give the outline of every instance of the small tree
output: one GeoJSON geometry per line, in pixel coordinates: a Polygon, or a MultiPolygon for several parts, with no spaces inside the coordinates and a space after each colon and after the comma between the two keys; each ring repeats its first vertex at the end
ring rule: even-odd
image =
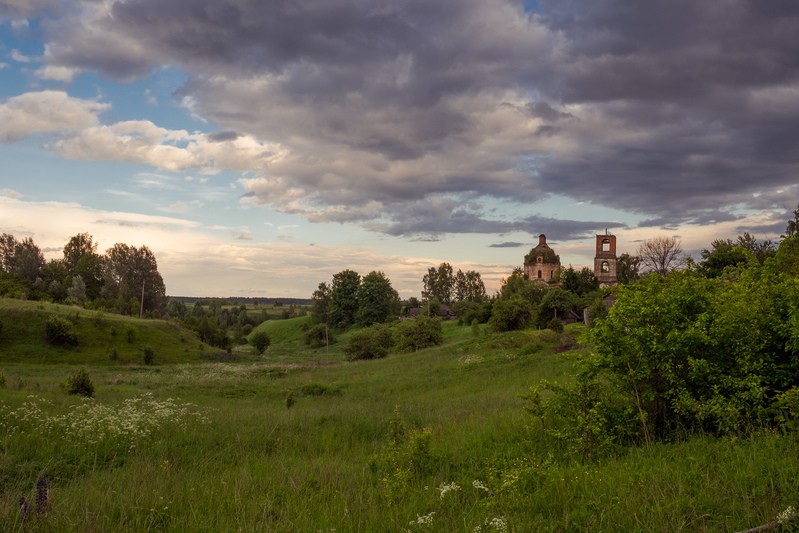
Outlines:
{"type": "Polygon", "coordinates": [[[93,397],[95,388],[86,370],[82,369],[69,377],[67,383],[67,394],[80,395],[87,397],[93,397]]]}
{"type": "Polygon", "coordinates": [[[257,330],[250,334],[248,341],[253,347],[259,355],[262,355],[271,344],[271,339],[265,331],[261,330],[257,330]]]}
{"type": "Polygon", "coordinates": [[[649,272],[655,272],[662,277],[666,276],[671,271],[684,265],[686,261],[681,246],[680,241],[675,237],[658,236],[652,239],[645,240],[640,246],[637,252],[638,257],[640,257],[642,266],[649,272]]]}

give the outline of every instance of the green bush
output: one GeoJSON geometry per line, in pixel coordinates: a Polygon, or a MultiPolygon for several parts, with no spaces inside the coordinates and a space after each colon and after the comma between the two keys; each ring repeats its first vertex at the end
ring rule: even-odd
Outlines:
{"type": "Polygon", "coordinates": [[[530,325],[535,320],[535,311],[529,302],[519,297],[512,297],[511,299],[499,300],[494,304],[491,317],[489,320],[489,325],[492,330],[496,332],[504,332],[522,329],[530,325]]]}
{"type": "Polygon", "coordinates": [[[67,383],[67,393],[72,394],[81,395],[87,397],[93,397],[94,391],[94,386],[87,372],[83,368],[69,377],[67,383]]]}
{"type": "Polygon", "coordinates": [[[414,351],[428,347],[438,345],[443,342],[443,333],[441,319],[437,317],[432,318],[420,316],[412,320],[407,320],[399,323],[394,330],[394,344],[397,349],[401,351],[414,351]]]}
{"type": "Polygon", "coordinates": [[[374,359],[385,357],[392,345],[392,334],[390,329],[379,323],[351,334],[348,345],[343,349],[349,360],[374,359]]]}
{"type": "Polygon", "coordinates": [[[145,347],[143,350],[143,358],[145,365],[152,365],[155,357],[154,350],[150,347],[145,347]]]}
{"type": "Polygon", "coordinates": [[[329,329],[326,324],[317,324],[304,333],[304,341],[306,345],[309,345],[314,348],[325,346],[330,344],[334,344],[336,340],[329,329]]]}
{"type": "Polygon", "coordinates": [[[78,346],[78,340],[73,328],[72,323],[68,320],[58,317],[50,317],[45,323],[45,336],[48,343],[52,345],[61,346],[78,346]]]}
{"type": "Polygon", "coordinates": [[[250,335],[248,339],[249,344],[253,346],[253,347],[260,356],[264,353],[271,343],[271,340],[269,336],[265,331],[261,330],[257,330],[250,335]]]}

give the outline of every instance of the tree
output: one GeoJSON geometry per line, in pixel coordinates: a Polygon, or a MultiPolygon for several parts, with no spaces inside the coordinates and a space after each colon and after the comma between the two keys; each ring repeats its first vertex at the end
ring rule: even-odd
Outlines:
{"type": "Polygon", "coordinates": [[[737,237],[737,245],[749,251],[758,261],[760,265],[763,265],[768,258],[773,257],[776,253],[776,248],[774,243],[770,240],[766,240],[760,241],[747,232],[737,237]]]}
{"type": "Polygon", "coordinates": [[[579,298],[572,292],[559,287],[555,287],[548,290],[542,299],[540,304],[541,312],[539,318],[539,323],[545,318],[547,322],[551,319],[561,320],[571,311],[579,305],[579,298]]]}
{"type": "Polygon", "coordinates": [[[571,266],[566,269],[561,271],[561,280],[563,289],[570,291],[576,295],[581,296],[599,289],[599,281],[592,269],[585,267],[578,271],[571,266]]]}
{"type": "Polygon", "coordinates": [[[331,326],[343,329],[352,325],[355,323],[355,317],[359,306],[357,297],[360,284],[360,275],[356,272],[348,269],[338,273],[333,276],[330,296],[329,323],[331,326]]]}
{"type": "Polygon", "coordinates": [[[120,312],[134,315],[146,311],[152,311],[162,309],[165,305],[166,299],[164,282],[157,268],[157,264],[154,254],[145,246],[138,248],[118,243],[107,251],[103,267],[104,280],[103,295],[108,301],[115,301],[120,312]]]}
{"type": "Polygon", "coordinates": [[[14,259],[17,243],[16,239],[12,234],[3,233],[0,237],[0,271],[10,274],[13,273],[14,267],[14,259]]]}
{"type": "Polygon", "coordinates": [[[358,309],[355,317],[356,323],[360,326],[369,326],[373,324],[385,322],[390,317],[398,313],[400,300],[397,291],[393,289],[389,279],[381,272],[373,271],[362,278],[357,293],[358,309]]]}
{"type": "Polygon", "coordinates": [[[89,233],[81,233],[71,238],[63,249],[64,262],[70,276],[80,276],[86,286],[86,297],[92,301],[100,296],[103,284],[103,263],[102,258],[97,252],[97,245],[89,233]]]}
{"type": "Polygon", "coordinates": [[[637,253],[641,260],[641,264],[644,269],[649,272],[655,272],[662,277],[666,276],[671,271],[684,265],[686,261],[681,246],[680,241],[675,237],[658,236],[652,239],[645,240],[639,247],[637,253]]]}
{"type": "Polygon", "coordinates": [[[622,253],[617,260],[617,277],[619,284],[625,284],[632,283],[640,278],[639,272],[641,264],[641,258],[627,253],[622,253]]]}
{"type": "Polygon", "coordinates": [[[331,288],[327,283],[323,282],[318,285],[318,289],[312,293],[311,314],[316,321],[323,323],[328,323],[328,318],[331,302],[331,288]]]}
{"type": "Polygon", "coordinates": [[[724,273],[725,269],[737,267],[739,265],[746,265],[751,261],[756,261],[755,257],[748,251],[742,247],[737,245],[730,239],[718,239],[711,242],[711,249],[704,249],[701,253],[702,260],[699,264],[699,268],[707,277],[714,278],[720,277],[724,273]]]}
{"type": "Polygon", "coordinates": [[[533,306],[537,306],[540,302],[547,289],[546,285],[529,279],[525,276],[524,271],[520,268],[515,268],[511,275],[503,280],[503,284],[500,289],[499,298],[503,300],[511,299],[515,297],[519,297],[533,306]]]}
{"type": "Polygon", "coordinates": [[[781,237],[786,238],[796,237],[799,236],[799,203],[796,208],[793,212],[793,218],[788,221],[785,232],[785,234],[781,237]]]}
{"type": "Polygon", "coordinates": [[[46,263],[44,256],[40,248],[36,245],[32,239],[29,237],[17,242],[14,250],[13,269],[12,273],[22,280],[32,284],[39,276],[46,263]]]}
{"type": "Polygon", "coordinates": [[[437,299],[440,303],[447,304],[451,303],[455,286],[455,280],[452,267],[449,263],[444,262],[440,264],[438,268],[429,267],[427,274],[423,278],[423,289],[422,296],[424,300],[437,299]]]}
{"type": "Polygon", "coordinates": [[[462,302],[466,301],[471,302],[483,302],[486,298],[486,292],[485,287],[479,272],[470,270],[464,273],[459,269],[455,276],[454,293],[455,301],[462,302]]]}

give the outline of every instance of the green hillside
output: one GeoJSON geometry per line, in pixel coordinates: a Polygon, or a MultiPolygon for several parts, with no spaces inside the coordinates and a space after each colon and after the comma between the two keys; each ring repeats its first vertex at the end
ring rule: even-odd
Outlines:
{"type": "Polygon", "coordinates": [[[540,420],[528,413],[526,395],[541,379],[573,384],[575,356],[590,353],[591,347],[581,343],[585,327],[571,324],[564,333],[531,329],[500,334],[444,322],[444,345],[409,353],[391,353],[383,359],[346,362],[341,349],[349,333],[329,348],[309,349],[302,340],[308,318],[270,321],[261,326],[273,339],[264,356],[254,356],[245,346],[233,361],[206,361],[195,338],[169,323],[103,316],[70,308],[16,302],[3,308],[0,371],[0,531],[278,531],[445,531],[449,532],[608,531],[738,531],[770,522],[799,502],[799,437],[766,430],[747,438],[692,435],[671,443],[625,448],[593,462],[581,460],[554,446],[540,420]],[[158,366],[113,364],[102,349],[102,343],[122,338],[126,327],[135,328],[132,355],[139,336],[162,339],[158,366]],[[80,345],[74,349],[52,349],[43,344],[41,327],[51,314],[66,317],[73,314],[80,345]],[[78,365],[35,363],[80,361],[96,387],[93,402],[66,395],[63,385],[78,365]],[[47,483],[46,504],[39,504],[41,479],[47,483]],[[31,355],[9,359],[10,345],[31,355]],[[30,502],[31,513],[23,518],[19,499],[30,502]],[[32,340],[13,339],[28,330],[32,340]]]}
{"type": "Polygon", "coordinates": [[[103,365],[142,363],[144,348],[153,349],[156,364],[198,361],[213,350],[200,342],[194,333],[175,322],[135,318],[84,309],[79,307],[5,298],[0,298],[0,362],[35,363],[73,363],[103,365]],[[58,346],[47,342],[45,330],[47,322],[54,318],[66,320],[77,340],[77,346],[58,346]]]}

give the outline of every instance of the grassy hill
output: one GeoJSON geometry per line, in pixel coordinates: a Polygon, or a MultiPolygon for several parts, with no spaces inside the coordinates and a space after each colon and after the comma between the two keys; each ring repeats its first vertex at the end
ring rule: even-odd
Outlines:
{"type": "Polygon", "coordinates": [[[160,320],[141,319],[49,303],[0,298],[0,362],[91,364],[102,365],[142,363],[144,348],[151,348],[155,355],[155,363],[175,363],[200,360],[212,349],[201,343],[194,333],[177,323],[160,320]],[[77,346],[72,347],[54,346],[47,342],[45,331],[46,322],[54,317],[67,320],[77,339],[77,346]]]}
{"type": "Polygon", "coordinates": [[[541,379],[570,382],[574,353],[591,349],[578,343],[584,329],[570,325],[565,335],[535,330],[474,336],[468,326],[444,323],[444,345],[412,353],[393,353],[381,360],[345,362],[339,342],[328,349],[308,349],[301,340],[306,318],[263,323],[273,342],[263,357],[247,356],[233,362],[211,362],[181,357],[183,342],[176,340],[178,363],[151,367],[107,364],[106,359],[86,367],[96,387],[95,401],[88,404],[65,394],[60,386],[75,366],[22,363],[0,366],[7,379],[0,400],[0,531],[464,531],[735,531],[769,522],[780,512],[799,503],[799,438],[767,432],[750,439],[693,437],[680,442],[625,450],[616,456],[591,463],[561,457],[544,436],[540,423],[525,411],[524,394],[541,379]],[[41,477],[49,484],[48,508],[36,513],[37,481],[41,477]],[[19,498],[29,500],[34,511],[23,524],[19,498]]]}

